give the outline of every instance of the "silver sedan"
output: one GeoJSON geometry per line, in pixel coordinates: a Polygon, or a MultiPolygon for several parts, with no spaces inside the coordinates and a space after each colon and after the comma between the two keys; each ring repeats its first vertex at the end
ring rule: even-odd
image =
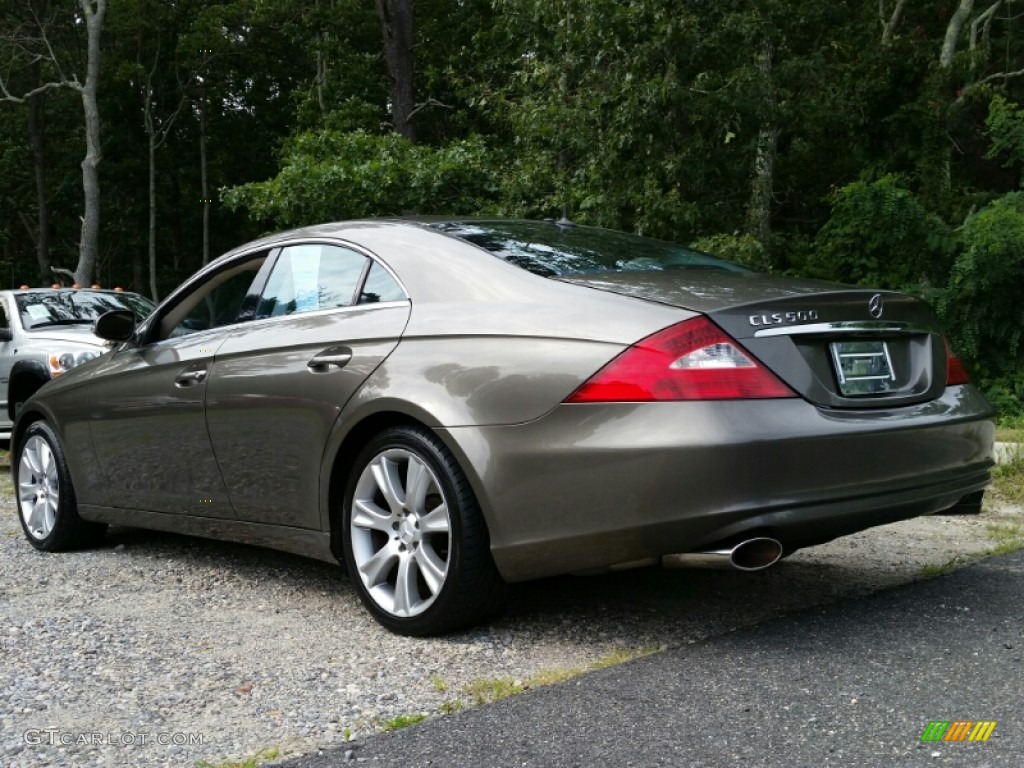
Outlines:
{"type": "Polygon", "coordinates": [[[672,244],[568,223],[498,220],[340,222],[283,233],[237,248],[179,286],[140,326],[128,312],[108,312],[95,327],[114,349],[50,383],[23,407],[14,429],[12,466],[25,536],[38,549],[54,551],[97,543],[109,523],[249,542],[345,564],[355,589],[374,618],[393,631],[417,636],[447,631],[482,620],[500,608],[505,583],[552,575],[649,565],[723,564],[756,571],[798,549],[873,526],[974,501],[990,480],[994,417],[923,303],[898,293],[769,276],[672,244]]]}

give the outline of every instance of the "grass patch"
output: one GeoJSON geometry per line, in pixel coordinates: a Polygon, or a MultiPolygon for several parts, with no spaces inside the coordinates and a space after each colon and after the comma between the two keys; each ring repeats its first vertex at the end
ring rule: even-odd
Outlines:
{"type": "Polygon", "coordinates": [[[472,698],[474,704],[478,705],[492,702],[521,693],[531,688],[563,682],[588,672],[613,666],[638,658],[660,652],[665,648],[661,647],[644,647],[632,649],[614,649],[585,667],[568,667],[545,670],[525,680],[502,678],[474,680],[462,690],[472,698]]]}
{"type": "Polygon", "coordinates": [[[931,565],[922,567],[921,574],[924,578],[933,578],[951,573],[976,558],[1008,554],[1024,548],[1024,526],[1014,523],[994,523],[987,525],[988,534],[995,544],[986,550],[966,555],[960,554],[944,564],[935,566],[931,565]]]}
{"type": "Polygon", "coordinates": [[[454,699],[443,702],[439,707],[439,711],[444,714],[452,714],[463,709],[464,705],[462,701],[455,699],[454,699]]]}
{"type": "Polygon", "coordinates": [[[1024,548],[1024,526],[1017,524],[991,524],[987,526],[990,535],[996,542],[996,546],[984,553],[988,555],[998,555],[1011,553],[1024,548]]]}
{"type": "Polygon", "coordinates": [[[1024,457],[1018,456],[1006,463],[997,465],[992,469],[993,484],[990,490],[994,496],[1002,500],[1014,503],[1024,503],[1024,457]]]}
{"type": "Polygon", "coordinates": [[[664,651],[665,646],[650,646],[631,649],[615,649],[609,652],[590,665],[590,669],[601,669],[621,664],[635,659],[640,658],[664,651]]]}
{"type": "Polygon", "coordinates": [[[280,752],[276,747],[262,750],[254,755],[241,761],[229,760],[225,760],[214,763],[206,761],[199,761],[195,763],[196,768],[256,768],[262,763],[276,758],[280,756],[280,752]]]}
{"type": "Polygon", "coordinates": [[[921,575],[925,578],[933,578],[945,575],[957,570],[960,566],[964,564],[959,558],[954,558],[944,564],[940,565],[931,565],[923,566],[921,570],[921,575]]]}
{"type": "Polygon", "coordinates": [[[521,681],[504,678],[478,679],[471,682],[464,688],[464,692],[472,697],[474,703],[479,705],[500,700],[521,693],[529,687],[521,681]]]}
{"type": "Polygon", "coordinates": [[[426,719],[426,715],[420,714],[401,714],[384,722],[380,729],[385,732],[398,730],[419,723],[426,719]]]}
{"type": "Polygon", "coordinates": [[[999,426],[996,431],[996,441],[1003,442],[1020,443],[1024,442],[1024,428],[1018,426],[1010,427],[1005,427],[999,426]]]}
{"type": "Polygon", "coordinates": [[[448,689],[448,684],[441,676],[435,673],[431,675],[431,682],[433,689],[437,692],[446,692],[448,689]]]}

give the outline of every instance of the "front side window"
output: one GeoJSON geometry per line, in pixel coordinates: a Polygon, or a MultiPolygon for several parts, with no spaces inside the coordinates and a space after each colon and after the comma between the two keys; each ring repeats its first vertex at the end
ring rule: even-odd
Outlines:
{"type": "Polygon", "coordinates": [[[170,308],[160,321],[155,341],[182,336],[240,322],[242,318],[243,303],[249,294],[266,260],[266,253],[250,258],[239,264],[223,269],[207,279],[170,308]]]}
{"type": "Polygon", "coordinates": [[[257,318],[273,317],[350,306],[353,302],[357,288],[368,259],[361,254],[338,246],[322,244],[304,244],[284,248],[278,259],[262,293],[257,311],[257,318]]]}

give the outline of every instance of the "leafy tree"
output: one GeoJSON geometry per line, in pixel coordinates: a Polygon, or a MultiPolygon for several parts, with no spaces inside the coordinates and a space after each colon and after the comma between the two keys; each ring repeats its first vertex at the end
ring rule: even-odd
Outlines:
{"type": "Polygon", "coordinates": [[[1024,306],[1020,299],[1020,287],[1024,282],[1024,192],[1012,192],[996,200],[970,217],[960,233],[962,249],[955,262],[949,284],[940,301],[939,307],[959,351],[973,361],[983,378],[990,381],[1012,381],[1017,396],[1024,395],[1024,306]]]}
{"type": "Polygon", "coordinates": [[[952,240],[945,224],[935,215],[927,211],[918,199],[902,186],[898,177],[888,174],[873,182],[857,181],[843,187],[832,196],[832,215],[819,232],[816,241],[816,255],[813,267],[817,275],[846,282],[914,290],[944,282],[952,240]]]}
{"type": "Polygon", "coordinates": [[[272,180],[247,184],[228,190],[223,197],[227,205],[236,209],[245,208],[253,219],[280,227],[298,226],[324,221],[385,215],[474,213],[487,206],[493,198],[495,190],[489,184],[484,169],[486,149],[480,140],[468,139],[437,148],[414,144],[397,134],[376,135],[358,131],[346,132],[323,131],[300,135],[291,141],[282,158],[283,170],[272,180]]]}
{"type": "MultiPolygon", "coordinates": [[[[97,96],[99,85],[101,50],[100,44],[106,11],[106,0],[79,0],[74,14],[51,13],[47,3],[38,6],[30,0],[24,4],[24,12],[13,31],[1,38],[9,64],[8,70],[26,67],[33,72],[28,88],[19,96],[10,91],[9,77],[0,78],[0,101],[19,103],[29,102],[32,115],[39,119],[38,97],[48,91],[63,88],[71,89],[81,95],[86,151],[81,164],[84,201],[78,261],[73,277],[78,284],[90,284],[98,257],[100,216],[100,190],[98,168],[101,158],[100,135],[100,119],[97,96]],[[69,56],[56,45],[56,36],[60,34],[62,26],[75,30],[82,27],[85,37],[85,60],[78,63],[83,75],[81,80],[68,62],[69,56]],[[45,64],[46,74],[41,73],[45,64]]],[[[42,225],[38,237],[45,242],[47,238],[45,205],[40,205],[39,210],[42,225]]],[[[40,251],[40,269],[48,262],[48,248],[40,251]]]]}
{"type": "MultiPolygon", "coordinates": [[[[1003,167],[1017,166],[1024,169],[1024,110],[1009,102],[1004,96],[997,94],[989,104],[989,112],[986,123],[991,144],[987,156],[991,158],[1001,155],[1007,156],[1003,167]]],[[[1021,186],[1024,187],[1024,176],[1021,176],[1021,186]]]]}

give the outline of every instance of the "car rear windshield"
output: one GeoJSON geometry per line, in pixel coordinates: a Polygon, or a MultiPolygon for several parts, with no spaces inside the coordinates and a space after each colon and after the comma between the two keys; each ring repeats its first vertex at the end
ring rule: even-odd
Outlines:
{"type": "Polygon", "coordinates": [[[23,327],[29,330],[44,327],[64,325],[89,325],[104,313],[113,310],[129,309],[140,319],[147,316],[155,306],[150,300],[137,294],[116,292],[100,292],[84,290],[55,290],[51,291],[30,291],[15,294],[15,298],[23,327]]]}
{"type": "Polygon", "coordinates": [[[610,230],[551,222],[448,222],[430,224],[434,228],[483,248],[499,258],[534,273],[548,277],[607,272],[657,271],[673,269],[708,269],[735,272],[751,272],[740,265],[670,243],[610,230]]]}

